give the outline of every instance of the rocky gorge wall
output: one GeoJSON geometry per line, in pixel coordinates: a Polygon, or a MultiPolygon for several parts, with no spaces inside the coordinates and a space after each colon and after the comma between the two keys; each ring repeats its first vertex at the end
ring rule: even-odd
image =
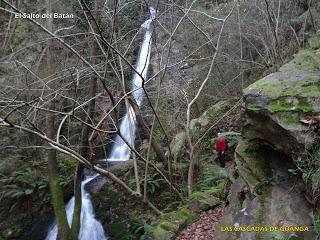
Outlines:
{"type": "Polygon", "coordinates": [[[229,204],[223,218],[220,222],[220,229],[217,229],[218,235],[216,239],[241,239],[245,240],[270,239],[317,239],[318,234],[317,225],[317,197],[314,193],[318,190],[318,173],[320,157],[319,144],[319,124],[318,120],[320,112],[320,39],[318,35],[309,39],[309,48],[301,51],[295,55],[294,59],[280,68],[280,70],[265,77],[251,85],[244,91],[242,115],[242,138],[235,151],[235,158],[236,170],[239,176],[232,184],[227,199],[229,204]],[[276,227],[303,226],[309,231],[237,231],[228,231],[227,227],[238,227],[241,226],[257,226],[276,227]]]}

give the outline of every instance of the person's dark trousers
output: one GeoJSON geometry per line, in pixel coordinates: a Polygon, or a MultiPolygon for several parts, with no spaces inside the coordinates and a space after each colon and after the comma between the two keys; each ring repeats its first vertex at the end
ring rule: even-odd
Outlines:
{"type": "Polygon", "coordinates": [[[220,165],[223,169],[225,166],[225,153],[223,153],[219,151],[218,153],[219,163],[220,161],[220,165]]]}

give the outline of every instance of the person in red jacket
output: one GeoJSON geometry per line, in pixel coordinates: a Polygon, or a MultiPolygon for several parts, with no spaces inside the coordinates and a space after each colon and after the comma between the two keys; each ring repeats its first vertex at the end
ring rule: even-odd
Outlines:
{"type": "Polygon", "coordinates": [[[223,169],[225,166],[225,152],[227,149],[228,145],[227,140],[223,137],[221,133],[218,133],[218,137],[216,142],[215,149],[218,153],[219,163],[220,161],[220,165],[223,169]]]}

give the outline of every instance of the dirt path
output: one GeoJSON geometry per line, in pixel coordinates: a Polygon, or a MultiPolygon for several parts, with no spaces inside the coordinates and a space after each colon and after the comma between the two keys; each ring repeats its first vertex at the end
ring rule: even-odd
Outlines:
{"type": "Polygon", "coordinates": [[[176,240],[214,240],[215,238],[215,227],[217,223],[221,218],[223,216],[224,210],[224,204],[220,206],[202,213],[201,212],[200,218],[199,220],[190,225],[180,233],[176,240]]]}

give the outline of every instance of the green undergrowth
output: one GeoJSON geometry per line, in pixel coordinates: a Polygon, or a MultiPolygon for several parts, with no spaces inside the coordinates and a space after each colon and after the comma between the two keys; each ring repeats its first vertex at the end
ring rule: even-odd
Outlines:
{"type": "MultiPolygon", "coordinates": [[[[121,191],[112,182],[108,182],[96,193],[92,197],[92,201],[95,211],[97,219],[102,223],[108,234],[112,239],[123,240],[142,240],[151,239],[153,228],[152,223],[156,217],[154,212],[143,203],[142,200],[121,191]]],[[[132,171],[128,169],[122,173],[128,176],[128,171],[132,171]]]]}
{"type": "MultiPolygon", "coordinates": [[[[3,219],[0,226],[0,231],[2,234],[4,239],[15,239],[20,237],[30,226],[33,220],[37,219],[40,215],[52,212],[51,199],[47,174],[47,158],[41,159],[27,159],[15,159],[21,166],[9,174],[5,169],[14,168],[11,164],[10,166],[3,165],[1,170],[0,179],[1,194],[0,201],[0,219],[3,219]]],[[[73,189],[73,175],[75,167],[75,162],[63,155],[57,154],[58,164],[58,168],[61,175],[59,176],[58,183],[62,188],[66,197],[71,196],[73,189]]]]}

